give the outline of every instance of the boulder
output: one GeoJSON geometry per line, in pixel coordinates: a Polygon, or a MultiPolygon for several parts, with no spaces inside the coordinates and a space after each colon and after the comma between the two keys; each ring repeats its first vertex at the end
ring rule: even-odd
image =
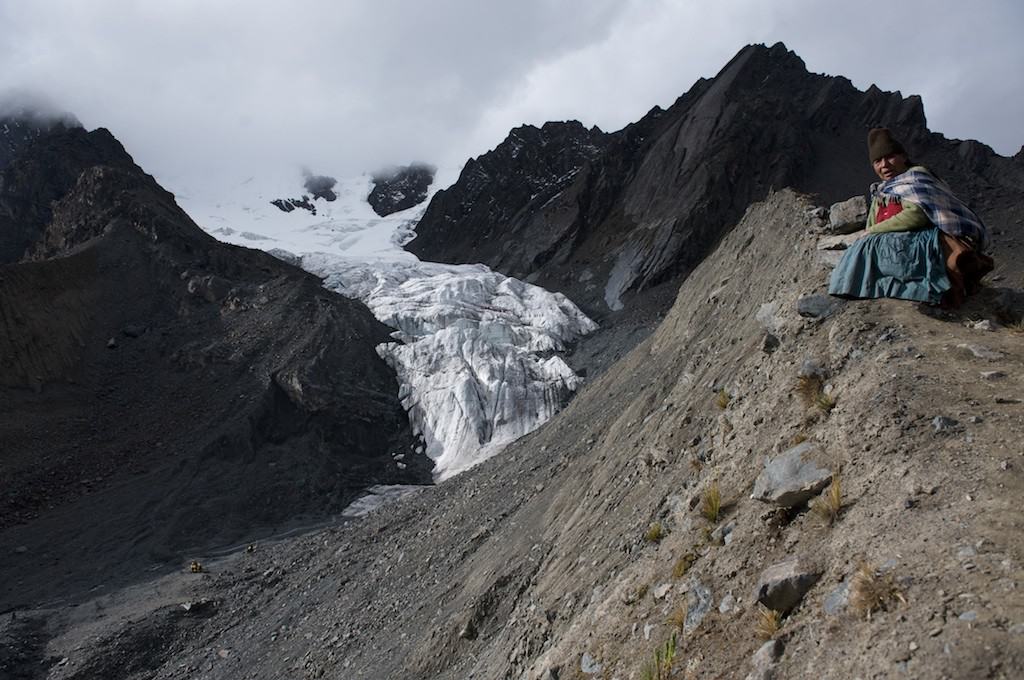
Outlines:
{"type": "Polygon", "coordinates": [[[829,211],[829,230],[835,234],[847,234],[862,230],[867,220],[868,207],[864,196],[856,196],[844,201],[833,204],[829,211]]]}
{"type": "Polygon", "coordinates": [[[762,572],[753,595],[754,599],[769,609],[785,614],[789,612],[798,605],[804,596],[822,575],[819,569],[799,558],[793,558],[771,566],[762,572]]]}
{"type": "Polygon", "coordinates": [[[778,640],[769,640],[761,646],[751,659],[752,671],[746,676],[746,680],[773,680],[776,676],[774,668],[784,652],[784,646],[782,642],[778,640]]]}
{"type": "Polygon", "coordinates": [[[825,295],[817,294],[801,296],[797,301],[797,312],[801,317],[822,320],[834,314],[839,308],[841,303],[838,299],[825,295]]]}
{"type": "Polygon", "coordinates": [[[773,458],[767,459],[764,469],[756,480],[751,498],[783,507],[793,507],[806,502],[821,492],[832,480],[831,472],[817,465],[810,456],[818,452],[816,444],[812,442],[804,442],[773,458]]]}

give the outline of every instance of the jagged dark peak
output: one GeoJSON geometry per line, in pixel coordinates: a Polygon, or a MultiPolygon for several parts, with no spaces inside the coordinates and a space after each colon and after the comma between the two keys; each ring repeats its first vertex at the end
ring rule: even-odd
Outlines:
{"type": "MultiPolygon", "coordinates": [[[[52,219],[53,204],[73,189],[84,171],[97,166],[119,169],[140,177],[149,177],[136,164],[117,139],[105,127],[87,131],[81,127],[66,127],[58,124],[23,146],[0,173],[0,263],[17,262],[28,255],[52,219]]],[[[173,195],[156,186],[163,196],[173,203],[173,195]]]]}
{"type": "Polygon", "coordinates": [[[51,132],[83,127],[76,117],[69,113],[57,113],[31,108],[25,104],[0,103],[0,170],[4,169],[24,148],[43,135],[51,132]]]}
{"type": "Polygon", "coordinates": [[[390,166],[374,172],[371,177],[374,186],[367,198],[368,203],[378,215],[384,216],[414,207],[425,200],[437,170],[435,165],[418,161],[405,166],[390,166]]]}

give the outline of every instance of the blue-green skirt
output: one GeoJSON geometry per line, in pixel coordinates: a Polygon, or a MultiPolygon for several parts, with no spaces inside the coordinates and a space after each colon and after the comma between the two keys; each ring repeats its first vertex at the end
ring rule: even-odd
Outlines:
{"type": "Polygon", "coordinates": [[[876,234],[860,239],[847,249],[832,274],[828,293],[845,298],[872,298],[889,297],[938,304],[943,294],[952,287],[947,275],[944,256],[937,227],[914,231],[876,234]]]}

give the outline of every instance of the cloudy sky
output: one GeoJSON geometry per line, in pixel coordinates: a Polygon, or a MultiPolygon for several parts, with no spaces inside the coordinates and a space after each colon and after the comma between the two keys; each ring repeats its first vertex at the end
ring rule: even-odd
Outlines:
{"type": "Polygon", "coordinates": [[[877,3],[819,0],[518,0],[514,3],[483,0],[295,0],[277,3],[236,0],[0,0],[0,94],[44,98],[75,113],[87,127],[108,126],[147,170],[173,185],[177,178],[205,173],[242,175],[270,167],[305,166],[321,173],[354,174],[416,159],[452,166],[494,147],[514,125],[574,118],[611,131],[639,118],[654,105],[667,106],[702,76],[711,77],[745,44],[783,42],[802,57],[811,71],[847,76],[861,90],[874,83],[885,89],[923,95],[930,127],[951,137],[979,139],[1008,156],[1024,145],[1024,3],[1019,0],[941,0],[877,3]]]}

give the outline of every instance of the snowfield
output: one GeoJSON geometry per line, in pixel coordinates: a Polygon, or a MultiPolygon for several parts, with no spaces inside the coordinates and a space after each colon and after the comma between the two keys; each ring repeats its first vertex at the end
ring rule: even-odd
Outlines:
{"type": "MultiPolygon", "coordinates": [[[[365,200],[372,187],[369,175],[337,182],[337,201],[313,200],[317,215],[301,208],[286,213],[269,202],[279,198],[300,198],[304,192],[299,172],[291,176],[245,181],[216,197],[193,191],[176,192],[179,203],[201,227],[220,240],[264,250],[292,261],[323,278],[325,287],[364,302],[380,321],[396,329],[393,341],[376,348],[398,375],[401,398],[415,430],[423,436],[427,453],[435,462],[435,478],[440,481],[481,462],[512,441],[538,427],[557,412],[582,381],[558,355],[570,343],[598,327],[564,296],[506,276],[481,265],[452,265],[420,261],[401,247],[415,236],[414,228],[431,198],[412,209],[380,218],[365,200]]],[[[441,169],[430,191],[450,185],[458,173],[441,169]]]]}

